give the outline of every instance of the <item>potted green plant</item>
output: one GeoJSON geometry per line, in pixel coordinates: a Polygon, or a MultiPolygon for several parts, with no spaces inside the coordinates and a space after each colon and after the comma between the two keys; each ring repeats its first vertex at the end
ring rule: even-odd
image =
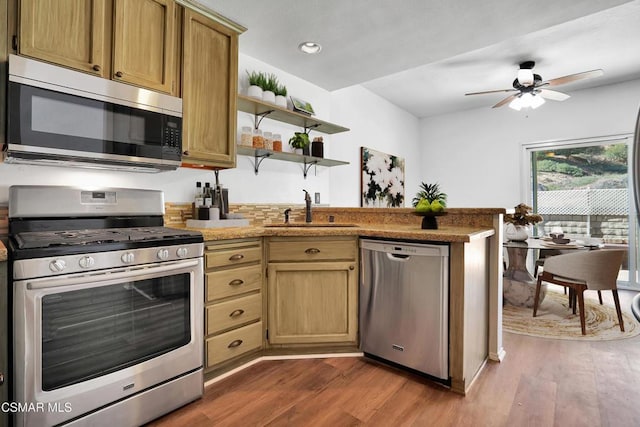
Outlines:
{"type": "Polygon", "coordinates": [[[275,104],[283,108],[287,108],[287,102],[286,98],[287,94],[287,88],[283,84],[279,84],[276,88],[275,93],[275,104]]]}
{"type": "Polygon", "coordinates": [[[294,136],[290,137],[289,144],[294,150],[294,151],[300,154],[309,155],[309,148],[310,142],[308,133],[303,132],[295,132],[294,136]]]}
{"type": "Polygon", "coordinates": [[[247,92],[247,96],[258,99],[262,100],[263,90],[262,88],[263,84],[263,80],[265,79],[264,73],[253,71],[251,73],[247,70],[248,79],[249,85],[247,92]]]}
{"type": "Polygon", "coordinates": [[[262,100],[271,104],[275,104],[275,92],[279,85],[277,77],[275,74],[272,73],[265,77],[262,88],[263,89],[262,100]]]}
{"type": "Polygon", "coordinates": [[[420,190],[413,199],[412,203],[418,212],[436,212],[443,211],[446,206],[447,194],[441,191],[438,183],[428,184],[422,182],[420,186],[420,190]]]}

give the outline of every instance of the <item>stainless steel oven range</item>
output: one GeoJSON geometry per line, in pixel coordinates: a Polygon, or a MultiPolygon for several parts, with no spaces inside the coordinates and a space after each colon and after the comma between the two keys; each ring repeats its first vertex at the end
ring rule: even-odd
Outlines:
{"type": "Polygon", "coordinates": [[[140,425],[200,397],[203,391],[203,239],[201,233],[163,227],[164,199],[160,191],[108,188],[97,190],[47,186],[12,186],[9,191],[9,246],[13,332],[12,341],[13,390],[12,399],[15,403],[14,423],[18,426],[78,425],[107,426],[140,425]]]}

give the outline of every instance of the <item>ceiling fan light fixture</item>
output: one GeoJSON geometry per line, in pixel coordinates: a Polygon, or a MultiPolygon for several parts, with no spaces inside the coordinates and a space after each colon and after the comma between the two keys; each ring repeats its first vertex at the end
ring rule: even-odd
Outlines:
{"type": "Polygon", "coordinates": [[[298,49],[304,53],[309,54],[315,54],[319,53],[322,49],[322,47],[319,43],[311,41],[307,41],[300,44],[299,43],[298,49]]]}
{"type": "Polygon", "coordinates": [[[521,69],[523,68],[519,69],[517,75],[517,79],[520,85],[525,86],[530,86],[534,84],[534,77],[532,69],[521,69]]]}
{"type": "Polygon", "coordinates": [[[529,101],[531,108],[535,109],[544,104],[545,100],[542,96],[538,95],[531,95],[531,99],[529,101]]]}
{"type": "Polygon", "coordinates": [[[522,95],[520,95],[515,98],[509,103],[509,107],[517,111],[520,111],[523,106],[523,104],[522,95]]]}

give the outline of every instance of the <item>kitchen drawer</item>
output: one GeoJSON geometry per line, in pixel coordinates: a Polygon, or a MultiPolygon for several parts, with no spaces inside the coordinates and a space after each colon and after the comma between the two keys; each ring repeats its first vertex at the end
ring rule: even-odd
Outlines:
{"type": "Polygon", "coordinates": [[[206,281],[206,302],[210,302],[215,300],[242,294],[254,290],[261,288],[262,280],[262,269],[261,265],[252,265],[254,266],[241,267],[225,270],[210,272],[205,273],[206,281]]]}
{"type": "Polygon", "coordinates": [[[336,260],[355,260],[357,256],[357,244],[355,239],[345,240],[326,240],[311,239],[305,240],[269,241],[269,262],[278,261],[313,261],[336,260]]]}
{"type": "Polygon", "coordinates": [[[262,311],[262,294],[258,293],[251,295],[220,303],[210,305],[206,307],[206,329],[205,334],[208,335],[243,324],[260,319],[262,311]]]}
{"type": "Polygon", "coordinates": [[[262,248],[258,245],[253,247],[248,247],[226,250],[207,252],[205,254],[205,268],[208,269],[219,267],[223,267],[260,261],[262,252],[262,248]]]}
{"type": "Polygon", "coordinates": [[[262,322],[257,322],[208,339],[206,341],[207,368],[227,360],[259,348],[262,346],[262,322]]]}

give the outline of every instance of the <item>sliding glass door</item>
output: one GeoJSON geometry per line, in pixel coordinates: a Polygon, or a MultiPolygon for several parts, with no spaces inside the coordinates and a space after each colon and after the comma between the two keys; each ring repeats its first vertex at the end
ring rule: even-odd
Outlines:
{"type": "Polygon", "coordinates": [[[619,283],[621,287],[639,288],[637,270],[637,243],[638,229],[633,198],[630,160],[632,139],[631,135],[618,135],[611,137],[549,142],[525,145],[523,154],[526,173],[526,193],[535,211],[543,216],[544,222],[538,225],[536,232],[541,235],[560,229],[571,237],[603,243],[609,246],[629,248],[628,256],[619,275],[619,283]]]}

